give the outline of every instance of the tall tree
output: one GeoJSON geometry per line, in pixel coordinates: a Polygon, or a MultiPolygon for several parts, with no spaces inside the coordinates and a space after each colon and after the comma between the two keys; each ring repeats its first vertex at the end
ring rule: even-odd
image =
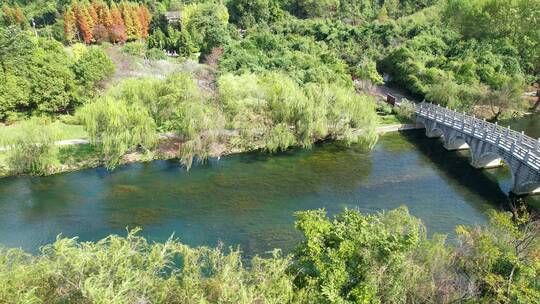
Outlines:
{"type": "Polygon", "coordinates": [[[2,7],[3,19],[5,24],[7,25],[11,25],[15,23],[15,20],[14,13],[11,7],[5,5],[2,7]]]}
{"type": "Polygon", "coordinates": [[[140,29],[140,36],[143,38],[147,38],[149,33],[149,28],[151,20],[151,15],[148,9],[145,5],[140,5],[138,8],[138,16],[141,28],[140,29]]]}
{"type": "Polygon", "coordinates": [[[18,6],[17,5],[14,11],[15,22],[23,28],[26,23],[26,18],[23,13],[20,7],[18,6]]]}
{"type": "Polygon", "coordinates": [[[98,13],[99,23],[103,25],[106,29],[110,31],[113,23],[113,21],[109,7],[104,3],[100,1],[98,8],[98,13]]]}
{"type": "Polygon", "coordinates": [[[387,5],[383,5],[380,10],[379,13],[378,18],[379,22],[383,23],[387,21],[388,19],[388,12],[386,6],[387,5]]]}
{"type": "Polygon", "coordinates": [[[121,12],[115,2],[113,2],[110,9],[112,25],[124,25],[124,20],[123,20],[121,12]]]}
{"type": "Polygon", "coordinates": [[[129,4],[125,2],[124,1],[121,5],[121,11],[124,22],[126,33],[128,39],[137,39],[139,34],[138,31],[137,25],[135,22],[136,18],[134,18],[133,13],[129,4]]]}
{"type": "Polygon", "coordinates": [[[67,42],[72,42],[76,40],[78,34],[77,27],[77,22],[76,17],[71,7],[69,7],[65,10],[64,15],[64,36],[67,42]]]}
{"type": "Polygon", "coordinates": [[[89,5],[87,9],[90,17],[92,21],[93,26],[99,24],[99,20],[96,8],[97,4],[94,2],[90,5],[89,5]]]}
{"type": "Polygon", "coordinates": [[[127,41],[126,29],[125,27],[124,20],[123,20],[121,12],[117,5],[113,2],[110,11],[112,24],[111,25],[111,41],[114,42],[118,42],[122,43],[126,41],[127,41]]]}
{"type": "Polygon", "coordinates": [[[85,6],[81,5],[78,5],[75,11],[75,13],[77,20],[77,26],[79,31],[82,36],[83,41],[87,44],[91,43],[93,39],[93,34],[92,32],[93,28],[91,24],[90,23],[91,18],[89,15],[88,11],[85,6]]]}
{"type": "Polygon", "coordinates": [[[27,24],[27,20],[20,7],[18,5],[14,8],[8,7],[10,6],[5,5],[2,9],[3,16],[4,22],[7,25],[16,25],[23,29],[26,28],[27,24]]]}

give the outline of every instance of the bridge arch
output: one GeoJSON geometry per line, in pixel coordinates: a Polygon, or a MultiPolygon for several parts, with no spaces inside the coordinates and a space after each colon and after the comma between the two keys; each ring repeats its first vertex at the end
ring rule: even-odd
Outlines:
{"type": "Polygon", "coordinates": [[[536,181],[532,181],[524,182],[523,184],[519,185],[519,190],[524,193],[539,194],[540,194],[540,180],[536,181]]]}
{"type": "Polygon", "coordinates": [[[475,151],[476,147],[473,145],[471,148],[471,163],[474,167],[479,168],[492,168],[501,166],[501,162],[504,162],[506,164],[512,169],[510,164],[511,164],[510,160],[506,159],[504,155],[502,157],[498,152],[492,151],[475,151]]]}
{"type": "Polygon", "coordinates": [[[417,123],[421,125],[425,128],[426,136],[429,138],[439,138],[444,135],[444,133],[443,128],[438,125],[435,121],[423,120],[417,120],[417,123]]]}

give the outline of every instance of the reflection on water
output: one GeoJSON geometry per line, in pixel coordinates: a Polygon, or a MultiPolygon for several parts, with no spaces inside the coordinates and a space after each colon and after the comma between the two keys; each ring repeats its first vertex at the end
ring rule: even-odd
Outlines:
{"type": "Polygon", "coordinates": [[[8,246],[34,251],[41,245],[53,241],[57,235],[78,236],[83,240],[97,240],[111,233],[124,234],[126,227],[140,226],[144,229],[142,234],[155,241],[163,241],[173,234],[186,244],[215,246],[219,241],[232,246],[240,246],[248,255],[265,252],[277,247],[289,250],[300,237],[292,226],[295,211],[325,207],[332,214],[347,208],[357,208],[364,212],[375,212],[407,205],[413,214],[423,219],[430,232],[452,233],[457,224],[484,223],[486,209],[500,206],[505,202],[509,174],[503,170],[480,171],[468,166],[467,155],[445,151],[439,141],[425,138],[422,132],[384,135],[371,153],[356,147],[344,147],[334,143],[323,143],[310,150],[296,150],[272,156],[262,153],[254,153],[231,156],[196,167],[187,173],[176,161],[162,161],[124,166],[111,173],[101,168],[43,178],[35,177],[19,177],[0,180],[0,242],[8,246]]]}

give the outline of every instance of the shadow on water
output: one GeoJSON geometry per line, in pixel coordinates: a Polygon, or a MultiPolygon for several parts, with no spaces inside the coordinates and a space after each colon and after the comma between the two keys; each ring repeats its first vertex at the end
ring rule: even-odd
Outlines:
{"type": "Polygon", "coordinates": [[[508,193],[504,193],[496,179],[490,178],[484,170],[474,168],[470,164],[470,157],[468,151],[448,151],[443,146],[443,142],[439,139],[429,138],[425,136],[424,130],[408,131],[400,132],[405,139],[415,146],[417,150],[421,152],[440,172],[450,186],[456,189],[456,191],[460,191],[459,187],[464,187],[475,193],[483,198],[496,208],[503,209],[507,208],[508,193]]]}

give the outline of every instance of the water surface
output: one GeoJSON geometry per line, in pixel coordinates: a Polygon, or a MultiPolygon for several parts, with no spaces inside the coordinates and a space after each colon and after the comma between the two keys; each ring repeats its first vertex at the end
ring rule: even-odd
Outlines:
{"type": "Polygon", "coordinates": [[[142,234],[154,241],[164,241],[173,234],[183,242],[193,246],[202,245],[214,246],[222,241],[225,245],[238,246],[249,255],[260,254],[277,247],[289,251],[301,236],[293,229],[294,211],[322,208],[333,214],[348,207],[371,213],[395,208],[401,205],[408,206],[412,214],[421,218],[431,232],[452,233],[457,224],[469,225],[486,222],[485,212],[491,208],[499,208],[505,204],[507,192],[511,185],[509,173],[503,169],[484,171],[474,169],[468,165],[467,152],[446,152],[439,140],[425,138],[423,131],[383,135],[373,151],[365,151],[358,146],[344,147],[336,143],[322,143],[309,150],[296,150],[272,156],[260,152],[230,156],[197,166],[187,173],[176,161],[161,161],[123,166],[111,173],[102,168],[45,177],[13,177],[0,180],[0,243],[34,252],[42,245],[53,241],[58,234],[71,237],[78,236],[84,241],[100,239],[112,233],[125,234],[126,227],[143,227],[142,234]]]}
{"type": "Polygon", "coordinates": [[[536,114],[528,115],[523,117],[502,121],[501,125],[505,126],[509,125],[512,129],[520,131],[522,130],[529,136],[535,139],[540,139],[540,113],[534,113],[536,114]]]}

